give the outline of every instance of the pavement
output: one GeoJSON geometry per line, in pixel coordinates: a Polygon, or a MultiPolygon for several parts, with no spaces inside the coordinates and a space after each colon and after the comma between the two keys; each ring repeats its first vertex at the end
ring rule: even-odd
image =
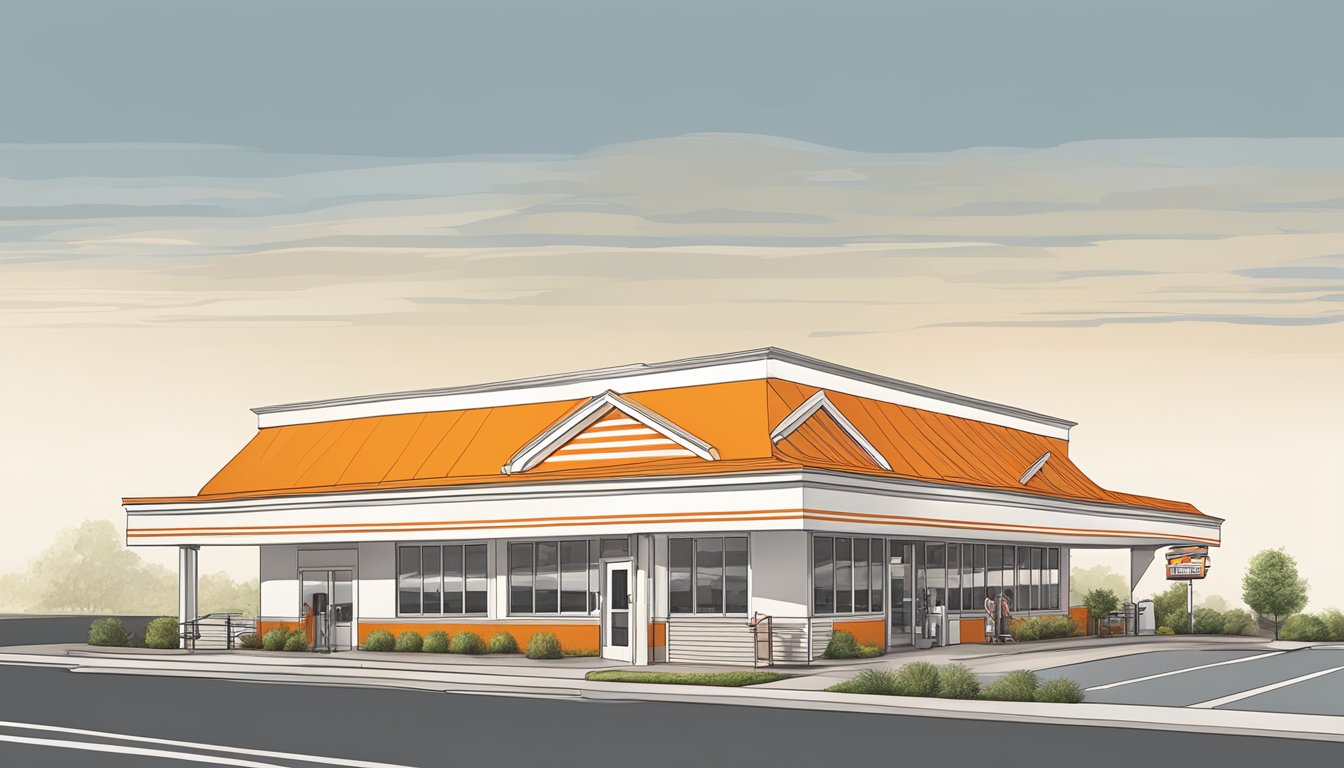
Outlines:
{"type": "MultiPolygon", "coordinates": [[[[957,764],[981,759],[1000,767],[1085,764],[1099,768],[1128,768],[1138,763],[1185,755],[1213,765],[1339,765],[1344,758],[1344,743],[1287,736],[1273,739],[1176,729],[1114,728],[1099,739],[1096,729],[1077,724],[1014,719],[979,721],[933,715],[912,717],[895,710],[814,711],[772,706],[723,706],[709,702],[548,696],[476,695],[381,686],[296,684],[274,680],[251,682],[225,678],[126,674],[79,674],[54,666],[19,666],[0,663],[0,765],[33,768],[240,766],[244,768],[424,768],[451,764],[568,766],[632,761],[644,768],[683,768],[687,766],[816,766],[841,760],[866,763],[957,764]]],[[[1052,705],[1079,711],[1088,705],[1052,705]]]]}
{"type": "MultiPolygon", "coordinates": [[[[1316,740],[1344,744],[1344,719],[1337,710],[1342,650],[1281,647],[1253,638],[1080,638],[1071,640],[1004,646],[967,646],[896,653],[864,662],[829,662],[777,670],[792,676],[779,682],[739,689],[595,682],[583,679],[590,670],[628,666],[591,657],[536,662],[518,656],[476,657],[359,652],[326,655],[303,653],[159,651],[97,648],[83,645],[13,647],[0,654],[0,670],[8,665],[40,666],[73,672],[79,677],[110,675],[411,690],[425,692],[468,693],[578,701],[627,701],[741,706],[1051,725],[1077,725],[1316,740]],[[897,667],[912,660],[964,662],[986,681],[1011,669],[1035,669],[1044,677],[1068,676],[1088,688],[1086,705],[924,699],[836,694],[820,690],[869,666],[897,667]]],[[[719,671],[726,668],[669,664],[656,667],[661,671],[719,671]]]]}

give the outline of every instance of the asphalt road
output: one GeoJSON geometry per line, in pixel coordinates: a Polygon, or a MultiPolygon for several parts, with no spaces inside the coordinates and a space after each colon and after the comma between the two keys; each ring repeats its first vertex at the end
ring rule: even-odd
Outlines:
{"type": "Polygon", "coordinates": [[[1033,724],[775,709],[710,704],[628,703],[451,694],[392,689],[265,684],[189,678],[77,673],[45,668],[0,665],[0,766],[93,766],[341,766],[333,757],[410,766],[465,764],[498,766],[537,765],[552,767],[631,764],[646,768],[697,766],[810,766],[858,762],[948,765],[949,754],[997,766],[1073,766],[1085,755],[1088,766],[1133,766],[1180,755],[1197,755],[1201,764],[1227,765],[1272,764],[1335,765],[1344,760],[1344,744],[1250,737],[1033,724]],[[81,729],[180,742],[164,744],[68,732],[81,729]],[[85,751],[74,747],[159,750],[168,755],[85,751]],[[274,751],[291,756],[241,753],[227,748],[274,751]],[[15,723],[53,726],[61,730],[31,730],[15,723]],[[15,740],[74,741],[73,746],[15,740]]]}
{"type": "Polygon", "coordinates": [[[1041,670],[1041,678],[1064,677],[1073,679],[1086,689],[1086,700],[1091,703],[1126,704],[1227,709],[1344,716],[1344,649],[1307,649],[1274,652],[1260,649],[1149,652],[1041,670]]]}

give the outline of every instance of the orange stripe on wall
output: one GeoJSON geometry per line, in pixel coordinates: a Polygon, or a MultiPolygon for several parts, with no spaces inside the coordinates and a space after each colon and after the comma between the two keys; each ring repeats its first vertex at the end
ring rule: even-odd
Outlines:
{"type": "Polygon", "coordinates": [[[1089,619],[1089,612],[1086,606],[1070,606],[1068,610],[1068,615],[1074,619],[1078,624],[1079,630],[1084,635],[1090,634],[1089,619]]]}
{"type": "Polygon", "coordinates": [[[504,622],[457,623],[449,622],[431,622],[415,623],[364,621],[359,623],[359,644],[363,645],[371,631],[384,630],[396,635],[402,632],[415,631],[423,635],[432,631],[444,631],[451,635],[466,631],[475,632],[487,643],[496,632],[507,632],[513,636],[524,651],[533,634],[549,631],[557,636],[564,650],[598,651],[600,639],[600,627],[598,623],[525,624],[504,622]]]}
{"type": "Polygon", "coordinates": [[[837,632],[844,631],[851,633],[861,645],[876,645],[885,649],[886,645],[885,631],[886,625],[885,619],[878,619],[874,620],[850,621],[833,621],[833,630],[837,632]]]}
{"type": "Polygon", "coordinates": [[[651,623],[649,627],[650,647],[666,647],[666,637],[667,627],[666,623],[657,622],[659,623],[651,623]]]}
{"type": "Polygon", "coordinates": [[[973,619],[961,619],[959,628],[960,636],[960,643],[965,644],[987,644],[986,627],[985,619],[975,618],[973,619]]]}

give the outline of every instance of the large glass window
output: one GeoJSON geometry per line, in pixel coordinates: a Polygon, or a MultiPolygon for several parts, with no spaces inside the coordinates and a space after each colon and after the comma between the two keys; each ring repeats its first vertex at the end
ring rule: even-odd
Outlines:
{"type": "Polygon", "coordinates": [[[960,611],[962,607],[960,586],[961,582],[960,575],[961,571],[960,562],[961,546],[955,543],[947,544],[946,559],[947,587],[947,611],[960,611]]]}
{"type": "Polygon", "coordinates": [[[747,613],[748,543],[747,536],[726,537],[669,538],[669,610],[675,614],[743,614],[747,613]]]}
{"type": "Polygon", "coordinates": [[[1047,599],[1046,608],[1050,610],[1058,610],[1060,606],[1060,548],[1048,548],[1048,566],[1046,579],[1047,599]]]}
{"type": "Polygon", "coordinates": [[[403,615],[433,615],[485,613],[487,609],[487,545],[483,543],[436,545],[404,545],[398,547],[398,612],[403,615]]]}
{"type": "Polygon", "coordinates": [[[843,613],[864,613],[883,610],[884,551],[882,539],[821,536],[813,536],[813,569],[814,613],[820,614],[843,613]]]}
{"type": "Polygon", "coordinates": [[[570,614],[587,615],[596,609],[598,553],[615,556],[628,556],[628,539],[579,540],[514,542],[509,545],[509,612],[514,615],[535,614],[570,614]]]}
{"type": "Polygon", "coordinates": [[[533,571],[533,545],[529,543],[513,543],[509,545],[510,613],[515,614],[533,613],[534,608],[533,571]]]}

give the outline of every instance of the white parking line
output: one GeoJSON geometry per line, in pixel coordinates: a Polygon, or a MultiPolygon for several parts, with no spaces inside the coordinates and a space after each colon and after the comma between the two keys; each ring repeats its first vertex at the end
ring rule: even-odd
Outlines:
{"type": "Polygon", "coordinates": [[[1104,690],[1195,671],[1267,658],[1285,653],[1285,651],[1273,651],[1262,654],[1207,664],[1125,680],[1086,688],[1086,692],[1104,690]]]}
{"type": "Polygon", "coordinates": [[[235,766],[239,768],[285,768],[278,763],[268,763],[217,756],[157,749],[53,739],[35,738],[0,734],[0,742],[9,742],[47,747],[109,753],[116,753],[222,765],[235,766]]]}
{"type": "Polygon", "coordinates": [[[1204,709],[1211,709],[1285,687],[1343,670],[1344,666],[1337,667],[1303,675],[1298,677],[1215,699],[1190,705],[1191,708],[1204,709]]]}
{"type": "MultiPolygon", "coordinates": [[[[112,740],[146,743],[208,751],[223,752],[245,755],[324,764],[349,768],[411,768],[403,765],[334,757],[319,756],[190,742],[24,722],[0,721],[0,728],[54,732],[101,738],[112,740]]],[[[245,761],[221,762],[233,759],[186,753],[177,753],[164,750],[144,750],[140,748],[111,745],[98,745],[106,748],[93,751],[124,752],[130,754],[144,754],[159,752],[182,759],[195,759],[200,762],[215,762],[219,764],[245,766],[269,766],[274,764],[245,761]]],[[[89,743],[57,740],[36,739],[0,734],[0,740],[24,743],[51,742],[48,746],[80,745],[67,748],[93,748],[89,743]]]]}

